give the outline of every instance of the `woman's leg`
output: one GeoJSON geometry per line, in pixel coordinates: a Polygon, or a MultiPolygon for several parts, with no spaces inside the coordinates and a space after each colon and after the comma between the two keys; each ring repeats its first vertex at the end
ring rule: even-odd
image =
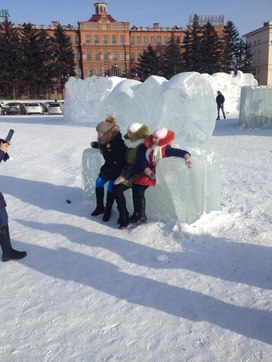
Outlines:
{"type": "Polygon", "coordinates": [[[96,180],[96,190],[95,188],[96,195],[96,201],[97,205],[95,210],[91,213],[92,216],[96,216],[101,214],[104,213],[105,210],[104,205],[104,187],[105,183],[109,180],[107,180],[98,176],[96,180]]]}
{"type": "Polygon", "coordinates": [[[135,221],[132,223],[136,223],[138,225],[142,224],[147,222],[147,218],[145,214],[146,203],[145,200],[145,192],[148,187],[149,186],[135,185],[134,183],[133,190],[134,214],[135,212],[136,216],[135,221]]]}
{"type": "Polygon", "coordinates": [[[126,228],[129,222],[128,217],[128,212],[126,206],[126,200],[124,194],[124,193],[128,188],[127,186],[123,184],[119,184],[114,187],[114,195],[116,200],[119,213],[119,228],[126,228]]]}

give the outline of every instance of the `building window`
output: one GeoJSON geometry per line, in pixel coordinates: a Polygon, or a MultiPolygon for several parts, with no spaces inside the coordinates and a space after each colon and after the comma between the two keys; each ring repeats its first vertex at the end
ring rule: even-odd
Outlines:
{"type": "Polygon", "coordinates": [[[137,36],[137,44],[141,44],[141,37],[139,36],[137,36]]]}
{"type": "Polygon", "coordinates": [[[100,60],[101,58],[101,54],[102,53],[98,52],[96,53],[95,54],[95,60],[100,60]]]}
{"type": "Polygon", "coordinates": [[[76,59],[78,62],[81,58],[81,56],[79,52],[77,52],[76,55],[76,59]]]}
{"type": "Polygon", "coordinates": [[[116,35],[112,35],[112,44],[116,44],[116,35]]]}
{"type": "Polygon", "coordinates": [[[103,35],[103,44],[107,44],[108,43],[107,36],[108,35],[103,35]]]}
{"type": "Polygon", "coordinates": [[[135,59],[135,53],[133,51],[130,55],[130,59],[133,60],[135,59]]]}
{"type": "Polygon", "coordinates": [[[137,53],[137,59],[139,60],[141,56],[141,53],[137,53]]]}
{"type": "Polygon", "coordinates": [[[85,39],[86,44],[90,44],[90,35],[88,34],[86,34],[85,39]]]}
{"type": "Polygon", "coordinates": [[[78,77],[81,77],[82,75],[81,69],[79,67],[76,72],[78,77]]]}
{"type": "Polygon", "coordinates": [[[104,60],[108,60],[109,59],[109,55],[106,51],[106,53],[104,53],[104,60]]]}
{"type": "Polygon", "coordinates": [[[161,44],[161,40],[160,36],[156,36],[156,45],[160,45],[161,44]]]}
{"type": "Polygon", "coordinates": [[[99,36],[98,35],[94,35],[94,44],[99,44],[99,36]]]}
{"type": "Polygon", "coordinates": [[[153,45],[154,45],[154,36],[151,36],[150,39],[150,44],[153,45]]]}
{"type": "Polygon", "coordinates": [[[91,61],[91,53],[87,53],[86,56],[87,61],[91,61]]]}
{"type": "Polygon", "coordinates": [[[118,53],[114,52],[112,54],[112,60],[117,60],[117,54],[118,53]]]}
{"type": "Polygon", "coordinates": [[[166,45],[168,41],[168,40],[167,36],[164,36],[163,39],[163,44],[166,45]]]}
{"type": "Polygon", "coordinates": [[[124,35],[120,35],[120,44],[124,44],[124,35]]]}
{"type": "Polygon", "coordinates": [[[144,45],[148,45],[148,37],[146,36],[144,36],[144,45]]]}
{"type": "Polygon", "coordinates": [[[93,69],[91,68],[89,69],[88,70],[88,76],[92,76],[93,74],[93,69]]]}
{"type": "Polygon", "coordinates": [[[75,39],[75,44],[78,44],[79,42],[79,36],[77,34],[74,39],[75,39]]]}
{"type": "Polygon", "coordinates": [[[123,52],[121,53],[120,54],[120,60],[124,61],[125,59],[125,53],[123,52]]]}
{"type": "Polygon", "coordinates": [[[134,43],[134,36],[131,36],[130,39],[130,44],[133,45],[134,43]]]}

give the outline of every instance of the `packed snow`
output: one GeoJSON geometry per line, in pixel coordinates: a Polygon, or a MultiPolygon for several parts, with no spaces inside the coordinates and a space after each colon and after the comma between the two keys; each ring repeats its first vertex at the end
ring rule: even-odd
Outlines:
{"type": "Polygon", "coordinates": [[[16,249],[28,251],[27,257],[19,261],[0,262],[1,300],[0,359],[5,362],[30,361],[153,361],[272,361],[272,233],[271,229],[272,189],[271,170],[272,130],[246,129],[240,128],[238,117],[217,121],[211,140],[212,147],[220,154],[222,165],[222,209],[205,214],[192,224],[181,223],[150,216],[147,224],[123,230],[118,230],[116,209],[108,223],[102,222],[102,215],[91,218],[90,213],[95,207],[94,200],[90,205],[83,201],[81,170],[82,153],[96,136],[95,127],[97,121],[81,124],[56,116],[1,116],[1,136],[5,136],[11,127],[15,130],[9,153],[13,159],[1,164],[0,189],[7,200],[12,243],[16,249]]]}

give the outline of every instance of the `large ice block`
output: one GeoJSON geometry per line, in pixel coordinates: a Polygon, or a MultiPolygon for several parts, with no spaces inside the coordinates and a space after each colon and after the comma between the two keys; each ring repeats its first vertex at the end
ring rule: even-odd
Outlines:
{"type": "Polygon", "coordinates": [[[245,128],[251,128],[272,129],[272,112],[271,108],[272,100],[272,86],[266,86],[254,87],[246,86],[241,88],[240,112],[239,121],[241,125],[245,128]]]}

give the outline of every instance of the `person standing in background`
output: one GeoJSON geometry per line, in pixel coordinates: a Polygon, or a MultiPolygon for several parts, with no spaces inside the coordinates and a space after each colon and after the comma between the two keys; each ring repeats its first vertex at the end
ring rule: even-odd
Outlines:
{"type": "Polygon", "coordinates": [[[224,104],[225,98],[223,94],[219,91],[218,90],[216,99],[217,107],[217,119],[215,120],[219,120],[220,118],[220,111],[221,109],[224,119],[226,119],[226,118],[224,110],[224,104]]]}

